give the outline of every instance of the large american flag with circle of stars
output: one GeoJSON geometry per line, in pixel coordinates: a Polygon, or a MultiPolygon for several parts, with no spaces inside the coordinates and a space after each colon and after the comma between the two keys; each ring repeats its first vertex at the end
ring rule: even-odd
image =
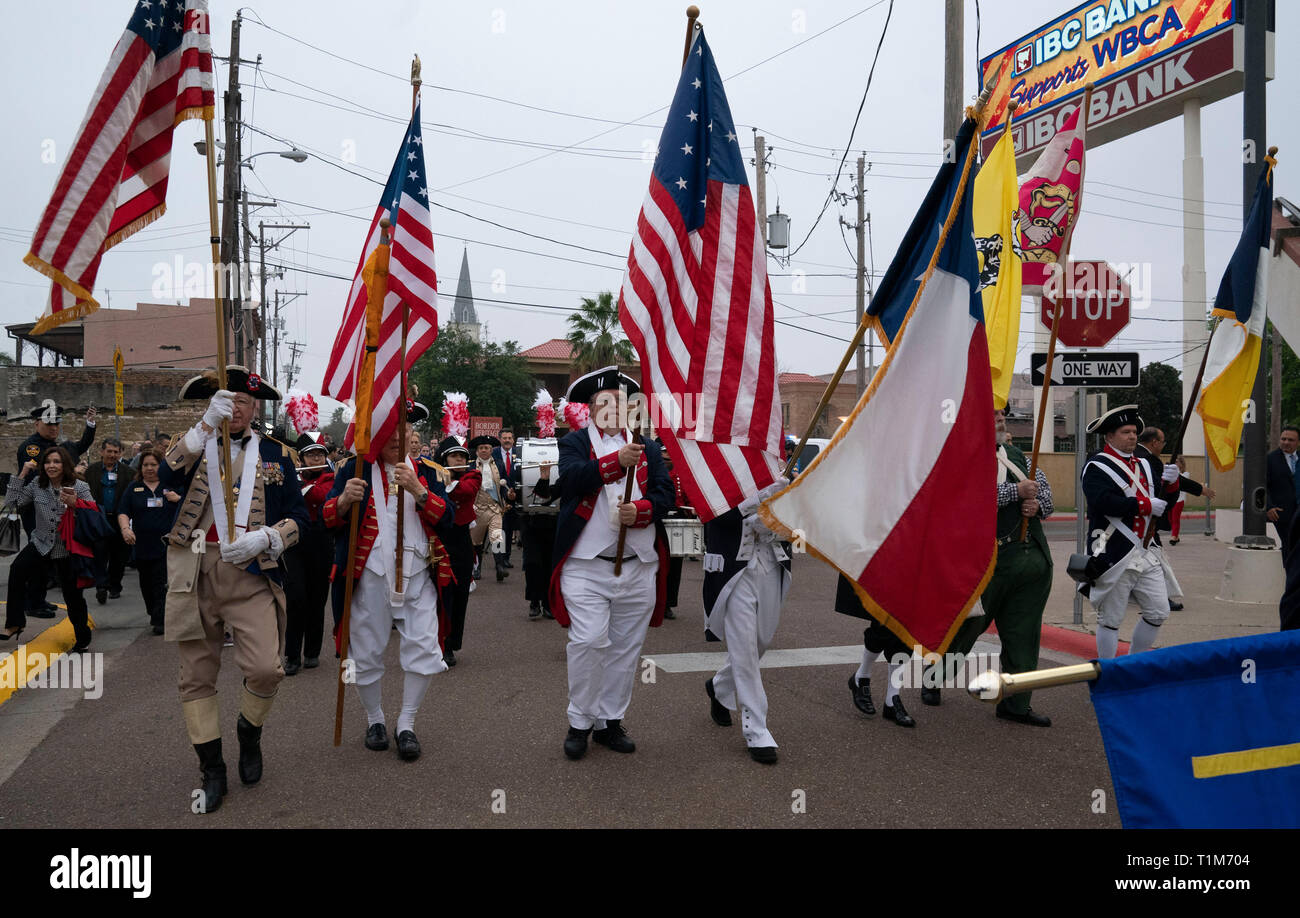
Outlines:
{"type": "Polygon", "coordinates": [[[702,31],[697,29],[665,125],[631,249],[619,301],[622,326],[640,356],[643,388],[656,405],[656,427],[674,460],[674,470],[698,515],[706,521],[728,510],[779,478],[782,430],[775,358],[773,313],[762,238],[722,80],[702,31]]]}
{"type": "Polygon", "coordinates": [[[373,217],[322,385],[323,394],[341,401],[356,399],[357,380],[365,352],[365,317],[368,293],[361,275],[368,256],[380,242],[380,219],[387,215],[392,226],[388,287],[383,309],[380,341],[375,362],[370,441],[377,452],[395,431],[399,417],[398,406],[404,403],[399,360],[403,300],[409,309],[406,362],[407,372],[437,337],[437,299],[433,236],[430,227],[429,195],[420,124],[419,98],[380,202],[373,217]]]}
{"type": "MultiPolygon", "coordinates": [[[[213,119],[214,86],[207,0],[139,0],[125,31],[114,48],[39,223],[24,262],[54,280],[51,299],[32,333],[38,334],[91,313],[99,307],[92,294],[103,254],[164,214],[174,127],[187,118],[213,119]]],[[[81,53],[64,42],[58,42],[61,52],[81,53]]],[[[58,54],[51,56],[51,66],[58,66],[58,54]]]]}

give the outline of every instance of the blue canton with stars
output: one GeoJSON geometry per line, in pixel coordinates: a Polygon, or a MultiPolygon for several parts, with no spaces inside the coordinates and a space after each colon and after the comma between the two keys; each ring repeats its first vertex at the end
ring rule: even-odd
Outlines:
{"type": "Polygon", "coordinates": [[[747,178],[738,140],[720,75],[702,30],[697,33],[679,82],[660,141],[653,172],[675,202],[688,232],[698,230],[705,221],[707,183],[711,180],[734,185],[747,185],[747,178]]]}
{"type": "Polygon", "coordinates": [[[389,220],[396,227],[401,198],[404,193],[418,201],[427,209],[429,203],[427,183],[423,152],[420,119],[420,104],[418,100],[403,144],[386,185],[383,203],[389,210],[389,220]]]}
{"type": "Polygon", "coordinates": [[[151,48],[159,59],[176,50],[180,47],[184,33],[185,0],[139,0],[134,13],[126,28],[141,37],[151,48]]]}

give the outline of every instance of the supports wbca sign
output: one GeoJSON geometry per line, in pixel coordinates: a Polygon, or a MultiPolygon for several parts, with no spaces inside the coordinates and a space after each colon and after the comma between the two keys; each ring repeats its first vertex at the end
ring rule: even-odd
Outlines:
{"type": "MultiPolygon", "coordinates": [[[[981,60],[981,82],[992,79],[1000,63],[1005,69],[988,102],[993,114],[981,139],[981,153],[987,156],[1000,135],[1009,104],[1020,106],[1012,126],[1019,168],[1023,172],[1083,99],[1083,86],[1092,81],[1096,87],[1087,117],[1089,149],[1182,114],[1184,100],[1199,99],[1204,105],[1242,91],[1245,52],[1238,0],[1096,0],[1082,5],[981,60]]],[[[1272,80],[1274,35],[1267,32],[1266,77],[1272,80]]]]}

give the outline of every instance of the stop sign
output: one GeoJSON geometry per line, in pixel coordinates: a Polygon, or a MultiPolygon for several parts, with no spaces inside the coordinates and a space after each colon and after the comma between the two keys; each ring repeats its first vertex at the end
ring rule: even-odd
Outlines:
{"type": "Polygon", "coordinates": [[[1111,341],[1130,321],[1131,296],[1128,284],[1105,261],[1078,261],[1070,263],[1064,271],[1054,271],[1044,286],[1040,314],[1041,321],[1050,330],[1058,302],[1062,308],[1059,322],[1058,341],[1068,347],[1101,347],[1111,341]]]}

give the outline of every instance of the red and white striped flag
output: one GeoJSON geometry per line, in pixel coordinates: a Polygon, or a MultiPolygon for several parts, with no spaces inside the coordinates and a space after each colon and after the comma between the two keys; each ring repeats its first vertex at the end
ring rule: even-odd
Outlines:
{"type": "Polygon", "coordinates": [[[657,429],[673,456],[683,489],[702,520],[712,519],[779,479],[782,431],[775,359],[773,309],[767,279],[764,247],[722,81],[701,30],[697,32],[673,100],[632,245],[619,301],[622,326],[641,358],[643,387],[651,400],[657,429]]]}
{"type": "Polygon", "coordinates": [[[174,126],[189,118],[212,119],[214,112],[213,70],[207,0],[140,0],[103,74],[24,261],[55,281],[48,309],[32,330],[35,335],[91,313],[100,306],[92,294],[102,254],[164,214],[174,126]]]}
{"type": "Polygon", "coordinates": [[[409,309],[406,360],[407,371],[437,337],[437,285],[420,120],[419,99],[381,200],[372,219],[322,385],[323,394],[343,402],[357,399],[358,379],[365,352],[367,292],[362,273],[366,259],[380,241],[380,219],[388,215],[392,228],[387,295],[384,300],[380,338],[374,369],[373,402],[370,415],[371,452],[364,458],[372,462],[397,427],[402,403],[400,349],[402,313],[399,305],[404,301],[409,309]]]}

